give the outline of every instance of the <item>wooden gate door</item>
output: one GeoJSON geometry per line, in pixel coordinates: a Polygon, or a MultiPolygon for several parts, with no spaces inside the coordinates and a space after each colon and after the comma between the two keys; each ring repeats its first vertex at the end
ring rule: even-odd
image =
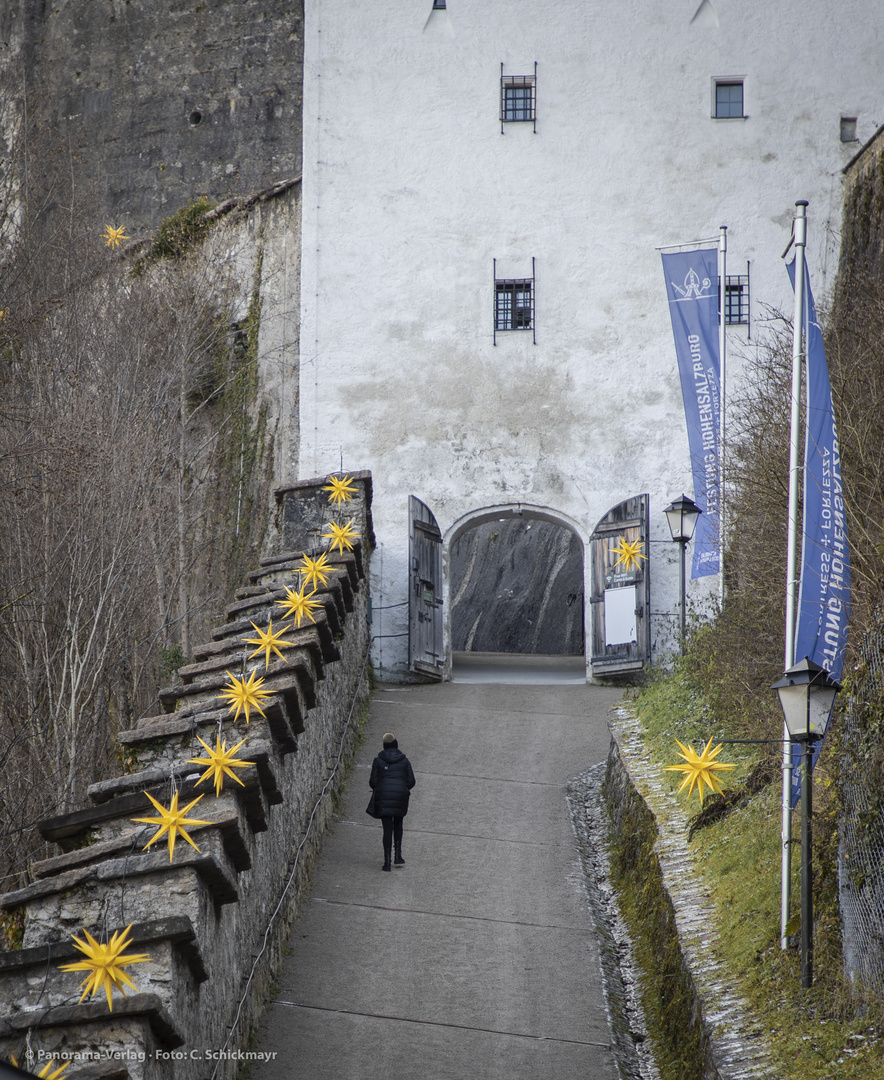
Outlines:
{"type": "Polygon", "coordinates": [[[432,511],[419,499],[412,495],[409,499],[409,670],[441,680],[443,672],[442,572],[442,535],[432,511]]]}
{"type": "Polygon", "coordinates": [[[613,508],[600,520],[590,540],[591,566],[590,608],[591,612],[591,665],[593,675],[601,677],[639,670],[650,661],[650,610],[649,553],[649,496],[644,494],[625,500],[613,508]]]}

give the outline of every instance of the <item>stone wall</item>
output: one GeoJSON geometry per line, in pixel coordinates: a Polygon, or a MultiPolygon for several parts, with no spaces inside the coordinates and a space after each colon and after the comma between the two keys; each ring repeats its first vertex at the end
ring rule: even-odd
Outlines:
{"type": "Polygon", "coordinates": [[[154,228],[179,207],[202,195],[218,201],[232,194],[262,189],[301,173],[301,90],[303,51],[303,5],[295,0],[206,0],[189,3],[157,3],[150,0],[105,0],[99,3],[10,0],[0,11],[0,68],[21,59],[33,98],[43,102],[76,171],[79,187],[95,199],[96,211],[108,215],[114,224],[125,223],[131,236],[154,228]]]}
{"type": "Polygon", "coordinates": [[[323,479],[302,482],[279,492],[279,542],[275,554],[261,561],[208,642],[194,650],[195,662],[178,670],[179,682],[158,692],[162,711],[118,735],[123,774],[90,787],[91,806],[39,824],[43,837],[58,844],[60,854],[32,866],[32,883],[0,898],[0,914],[16,948],[0,954],[0,1058],[23,1058],[30,1045],[39,1068],[50,1056],[73,1059],[69,1077],[200,1080],[234,1075],[258,1017],[344,773],[368,695],[369,600],[365,573],[372,544],[369,473],[356,473],[359,491],[350,514],[362,534],[351,553],[332,554],[329,582],[317,590],[315,623],[291,630],[265,673],[263,656],[249,660],[254,627],[286,624],[276,604],[296,581],[301,552],[318,550],[318,531],[330,518],[323,479]],[[99,941],[132,923],[130,952],[147,954],[150,960],[127,968],[137,987],[126,999],[114,993],[112,1011],[103,996],[78,1003],[83,972],[61,973],[59,965],[81,959],[70,938],[87,930],[99,941]],[[182,807],[203,793],[190,815],[208,823],[191,829],[196,848],[179,837],[171,858],[165,838],[144,851],[157,827],[132,820],[157,814],[144,793],[148,791],[166,807],[175,789],[182,807]],[[245,741],[236,756],[253,764],[236,771],[242,785],[226,779],[219,797],[189,758],[206,757],[198,738],[213,748],[218,735],[230,745],[245,741]],[[235,719],[220,694],[229,674],[255,669],[271,693],[260,715],[235,719]]]}
{"type": "MultiPolygon", "coordinates": [[[[604,799],[610,824],[609,838],[612,888],[633,890],[633,904],[640,909],[640,928],[627,920],[630,939],[626,967],[636,966],[649,1038],[663,1043],[661,1056],[670,1061],[689,1050],[692,1057],[676,1075],[711,1080],[775,1080],[765,1034],[743,999],[738,982],[718,957],[716,921],[707,891],[689,846],[686,808],[647,756],[638,719],[622,706],[611,713],[612,742],[604,781],[604,799]],[[645,873],[634,873],[641,864],[645,873]]],[[[622,896],[616,896],[616,904],[624,911],[622,896]]]]}

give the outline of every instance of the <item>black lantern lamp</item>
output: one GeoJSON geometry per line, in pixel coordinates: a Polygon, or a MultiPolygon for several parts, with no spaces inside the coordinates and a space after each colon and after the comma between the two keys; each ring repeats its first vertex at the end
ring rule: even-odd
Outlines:
{"type": "Polygon", "coordinates": [[[789,668],[773,687],[778,693],[790,739],[803,745],[801,795],[801,957],[802,987],[809,988],[813,983],[813,946],[812,933],[813,911],[812,884],[812,800],[811,769],[813,744],[823,737],[831,710],[840,685],[821,667],[806,657],[802,661],[789,668]]]}
{"type": "Polygon", "coordinates": [[[682,652],[684,648],[686,628],[685,609],[686,605],[685,564],[686,545],[693,537],[697,521],[702,511],[691,499],[683,494],[675,500],[664,510],[667,519],[672,539],[680,545],[680,636],[682,652]]]}

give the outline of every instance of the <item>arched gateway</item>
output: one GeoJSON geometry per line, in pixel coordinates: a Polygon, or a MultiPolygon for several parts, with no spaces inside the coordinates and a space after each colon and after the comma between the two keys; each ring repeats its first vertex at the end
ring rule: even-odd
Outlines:
{"type": "Polygon", "coordinates": [[[593,675],[602,677],[638,671],[650,658],[650,595],[648,565],[648,496],[642,495],[625,500],[605,513],[590,536],[584,536],[578,524],[546,508],[519,503],[476,510],[457,521],[444,537],[432,511],[418,497],[409,497],[409,666],[412,671],[442,679],[450,654],[472,652],[529,655],[585,656],[593,675]]]}
{"type": "Polygon", "coordinates": [[[409,667],[417,672],[443,678],[445,653],[468,652],[584,656],[584,585],[585,539],[575,524],[545,508],[521,504],[482,508],[457,521],[444,538],[431,510],[413,495],[410,500],[409,667]]]}

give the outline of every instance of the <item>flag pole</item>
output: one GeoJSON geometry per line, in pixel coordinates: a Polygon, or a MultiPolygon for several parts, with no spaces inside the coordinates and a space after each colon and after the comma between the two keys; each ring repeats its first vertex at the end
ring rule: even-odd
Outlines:
{"type": "Polygon", "coordinates": [[[727,248],[727,226],[723,224],[720,228],[719,247],[719,312],[720,411],[719,454],[719,586],[719,598],[722,605],[724,598],[724,553],[726,533],[725,504],[725,463],[726,431],[726,280],[727,248]]]}
{"type": "MultiPolygon", "coordinates": [[[[798,511],[799,485],[803,462],[801,450],[800,423],[805,296],[806,200],[798,200],[796,204],[793,235],[795,250],[793,331],[788,512],[786,605],[784,669],[788,671],[796,662],[795,649],[798,585],[798,544],[799,530],[798,511]]],[[[790,916],[792,812],[791,807],[792,777],[792,747],[788,730],[784,724],[783,760],[781,899],[781,950],[788,947],[786,928],[790,916]]]]}

